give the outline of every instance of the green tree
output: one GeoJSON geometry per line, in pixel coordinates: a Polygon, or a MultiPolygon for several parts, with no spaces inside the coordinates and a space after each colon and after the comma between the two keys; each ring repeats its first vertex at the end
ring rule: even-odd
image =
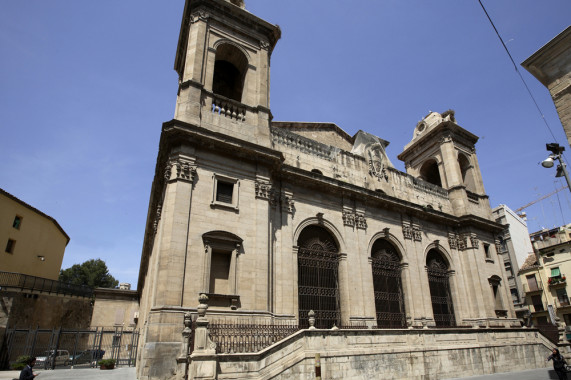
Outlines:
{"type": "Polygon", "coordinates": [[[105,262],[100,259],[92,259],[80,264],[76,264],[71,267],[64,270],[60,270],[59,281],[76,285],[82,285],[91,287],[114,288],[118,287],[118,281],[109,272],[105,262]]]}

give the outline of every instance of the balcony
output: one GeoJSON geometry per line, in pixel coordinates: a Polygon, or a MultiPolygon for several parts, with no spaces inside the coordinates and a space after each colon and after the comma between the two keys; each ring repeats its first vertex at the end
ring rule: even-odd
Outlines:
{"type": "Polygon", "coordinates": [[[549,277],[548,280],[548,284],[549,288],[565,287],[564,286],[566,285],[566,277],[563,273],[559,276],[549,277]]]}
{"type": "Polygon", "coordinates": [[[571,309],[571,303],[568,297],[562,298],[564,299],[556,298],[554,300],[554,304],[557,310],[566,309],[571,309]]]}
{"type": "Polygon", "coordinates": [[[541,293],[543,290],[541,283],[531,285],[528,283],[523,283],[523,290],[526,296],[527,295],[528,295],[536,293],[541,293]]]}

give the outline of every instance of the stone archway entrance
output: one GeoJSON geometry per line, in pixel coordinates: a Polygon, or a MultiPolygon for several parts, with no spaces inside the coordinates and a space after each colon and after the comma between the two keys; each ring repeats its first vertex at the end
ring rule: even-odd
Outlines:
{"type": "Polygon", "coordinates": [[[298,240],[298,306],[300,327],[305,328],[309,327],[308,318],[308,311],[315,310],[315,328],[330,328],[335,325],[339,326],[340,318],[338,273],[339,259],[339,250],[334,238],[326,229],[318,226],[308,226],[301,233],[298,240]]]}
{"type": "Polygon", "coordinates": [[[406,327],[406,320],[404,300],[402,289],[400,259],[394,246],[389,242],[383,239],[378,239],[373,245],[371,254],[373,278],[375,302],[377,326],[380,328],[402,328],[406,327]]]}
{"type": "Polygon", "coordinates": [[[427,271],[434,319],[437,327],[452,327],[456,326],[452,297],[451,296],[449,278],[449,265],[439,251],[433,248],[428,252],[427,259],[427,271]]]}

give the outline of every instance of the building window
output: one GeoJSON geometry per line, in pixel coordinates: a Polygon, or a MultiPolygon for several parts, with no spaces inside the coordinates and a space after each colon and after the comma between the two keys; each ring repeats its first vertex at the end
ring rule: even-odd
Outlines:
{"type": "MultiPolygon", "coordinates": [[[[203,235],[203,241],[207,255],[206,262],[206,268],[204,280],[204,288],[208,294],[215,295],[237,295],[238,291],[238,283],[237,279],[239,268],[239,262],[240,250],[242,246],[242,239],[231,233],[223,231],[212,231],[203,235]]],[[[237,308],[237,297],[228,300],[225,298],[220,302],[231,302],[231,304],[221,304],[218,306],[229,306],[233,309],[237,308]]]]}
{"type": "Polygon", "coordinates": [[[213,197],[211,205],[232,208],[238,211],[239,197],[239,180],[234,178],[227,177],[214,174],[213,177],[214,182],[213,197]]]}
{"type": "Polygon", "coordinates": [[[505,309],[503,304],[500,287],[501,285],[501,278],[496,275],[492,275],[488,280],[491,287],[494,301],[494,306],[497,315],[504,314],[505,309]]]}
{"type": "Polygon", "coordinates": [[[543,304],[541,297],[541,295],[534,295],[532,296],[531,296],[533,307],[534,305],[534,311],[536,312],[543,311],[545,310],[543,304]]]}
{"type": "Polygon", "coordinates": [[[557,302],[559,307],[565,306],[569,306],[570,304],[570,302],[565,288],[560,288],[562,289],[557,289],[556,293],[557,295],[557,302]]]}
{"type": "Polygon", "coordinates": [[[510,289],[512,300],[513,303],[515,304],[519,304],[520,302],[519,294],[518,293],[517,289],[512,289],[514,288],[510,289]]]}
{"type": "Polygon", "coordinates": [[[504,264],[506,273],[508,278],[510,278],[514,277],[513,270],[511,264],[511,262],[507,261],[504,264]]]}
{"type": "Polygon", "coordinates": [[[14,253],[14,252],[16,241],[12,239],[8,239],[7,246],[6,244],[5,252],[12,254],[14,253]]]}
{"type": "Polygon", "coordinates": [[[485,254],[486,259],[491,259],[490,249],[490,245],[485,243],[484,242],[483,246],[485,254]]]}
{"type": "Polygon", "coordinates": [[[15,216],[13,223],[13,228],[18,229],[19,231],[22,221],[23,218],[20,216],[15,216]]]}

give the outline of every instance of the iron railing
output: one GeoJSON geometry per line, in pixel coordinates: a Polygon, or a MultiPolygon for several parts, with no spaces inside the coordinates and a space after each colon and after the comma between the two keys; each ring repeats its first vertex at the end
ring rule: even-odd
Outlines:
{"type": "Polygon", "coordinates": [[[36,291],[44,293],[68,295],[90,298],[93,293],[93,289],[89,287],[74,285],[54,280],[17,273],[0,271],[0,289],[11,288],[21,290],[27,290],[36,291]]]}
{"type": "Polygon", "coordinates": [[[223,323],[211,322],[208,327],[210,337],[216,344],[216,349],[217,353],[246,353],[257,352],[291,335],[300,329],[296,322],[288,321],[281,321],[283,322],[265,323],[223,323]]]}

